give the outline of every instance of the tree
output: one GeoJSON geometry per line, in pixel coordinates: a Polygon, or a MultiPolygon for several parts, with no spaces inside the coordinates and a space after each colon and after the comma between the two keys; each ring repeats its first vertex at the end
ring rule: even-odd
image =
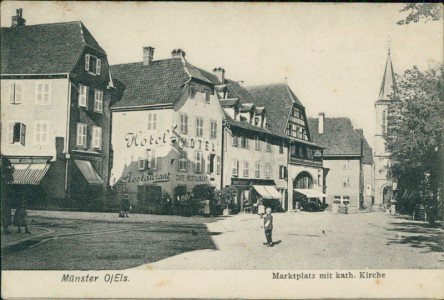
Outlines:
{"type": "Polygon", "coordinates": [[[441,3],[409,3],[405,4],[404,8],[399,11],[402,12],[408,11],[409,15],[404,19],[397,22],[398,25],[405,25],[411,22],[417,22],[421,20],[428,21],[436,21],[441,19],[443,15],[443,7],[441,3]]]}
{"type": "Polygon", "coordinates": [[[422,73],[416,66],[406,71],[402,76],[398,77],[398,92],[396,96],[392,95],[392,103],[389,107],[388,131],[385,137],[387,142],[386,146],[389,153],[391,162],[388,172],[390,176],[398,179],[399,195],[398,203],[405,212],[411,213],[417,203],[425,204],[436,213],[438,209],[438,200],[442,192],[443,180],[442,168],[444,109],[444,84],[441,65],[440,70],[430,69],[422,73]],[[419,199],[411,199],[408,195],[419,195],[419,199]]]}
{"type": "Polygon", "coordinates": [[[221,205],[226,207],[228,211],[229,207],[233,205],[234,199],[237,193],[237,189],[235,187],[231,186],[226,186],[228,187],[225,187],[220,190],[215,190],[215,199],[219,201],[220,201],[221,205]]]}

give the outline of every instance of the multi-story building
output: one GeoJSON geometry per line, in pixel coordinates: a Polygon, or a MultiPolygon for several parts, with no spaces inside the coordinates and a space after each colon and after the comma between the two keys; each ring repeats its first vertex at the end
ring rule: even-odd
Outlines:
{"type": "Polygon", "coordinates": [[[356,131],[353,127],[351,120],[345,117],[337,118],[325,118],[324,113],[320,113],[318,118],[310,118],[308,120],[314,142],[324,147],[324,166],[329,169],[328,178],[325,184],[326,185],[327,201],[330,207],[334,200],[339,200],[348,203],[349,207],[351,211],[357,211],[364,203],[364,198],[366,197],[366,203],[371,203],[371,184],[372,175],[368,165],[371,169],[371,149],[360,130],[356,131]]]}
{"type": "Polygon", "coordinates": [[[375,103],[375,115],[376,119],[375,138],[374,165],[374,204],[377,206],[385,206],[389,204],[392,188],[389,184],[387,173],[388,171],[388,166],[390,162],[389,158],[390,154],[387,152],[385,139],[384,135],[387,133],[388,119],[388,112],[389,106],[392,100],[392,96],[396,96],[397,90],[394,71],[389,50],[378,99],[375,103]]]}
{"type": "Polygon", "coordinates": [[[120,100],[111,107],[112,115],[112,134],[111,141],[113,153],[113,165],[111,173],[110,183],[119,195],[128,195],[130,204],[141,209],[156,212],[162,200],[171,197],[175,205],[193,192],[193,187],[204,184],[220,189],[222,166],[221,160],[222,138],[222,120],[223,114],[214,87],[215,76],[191,65],[185,58],[185,52],[180,49],[172,51],[172,58],[154,60],[154,47],[144,47],[142,62],[117,65],[110,67],[116,79],[116,86],[123,86],[116,97],[120,100]]]}
{"type": "MultiPolygon", "coordinates": [[[[325,199],[324,181],[328,171],[323,168],[323,148],[313,141],[310,132],[305,112],[305,108],[287,84],[270,84],[250,87],[246,87],[252,96],[255,105],[266,108],[267,112],[267,128],[274,136],[279,137],[278,141],[282,141],[281,137],[285,137],[284,152],[285,160],[278,161],[274,162],[276,169],[279,164],[279,170],[283,170],[284,161],[286,160],[285,176],[280,175],[286,182],[286,193],[284,201],[284,208],[289,211],[297,208],[304,197],[313,198],[325,199]]],[[[279,149],[281,149],[279,142],[278,143],[279,149]]],[[[272,157],[276,160],[276,155],[272,157]]]]}
{"type": "Polygon", "coordinates": [[[251,206],[261,197],[266,204],[277,210],[283,210],[287,208],[287,181],[288,137],[283,134],[276,134],[271,130],[266,106],[255,106],[253,96],[238,82],[225,78],[225,72],[223,68],[217,68],[212,71],[217,74],[219,83],[216,87],[220,98],[220,104],[224,111],[223,146],[222,154],[223,160],[223,167],[222,186],[234,186],[237,190],[235,202],[241,211],[245,206],[251,206]]]}
{"type": "Polygon", "coordinates": [[[109,115],[110,89],[112,85],[106,54],[82,22],[30,25],[26,25],[20,8],[14,17],[10,28],[1,28],[1,107],[2,111],[1,126],[1,153],[12,162],[14,168],[11,189],[15,196],[24,195],[29,205],[39,205],[42,198],[57,199],[71,198],[77,200],[76,205],[94,204],[94,199],[102,196],[107,187],[109,158],[109,115]]]}

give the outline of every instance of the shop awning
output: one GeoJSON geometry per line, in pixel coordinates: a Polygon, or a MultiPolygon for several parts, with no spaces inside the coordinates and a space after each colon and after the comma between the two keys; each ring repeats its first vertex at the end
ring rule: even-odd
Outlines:
{"type": "Polygon", "coordinates": [[[50,166],[49,164],[12,164],[13,168],[13,179],[11,184],[34,185],[39,185],[41,181],[46,174],[50,166]]]}
{"type": "Polygon", "coordinates": [[[104,182],[101,178],[97,173],[89,161],[81,160],[75,160],[75,163],[86,180],[91,184],[101,184],[104,182]]]}
{"type": "Polygon", "coordinates": [[[281,195],[274,186],[264,186],[264,187],[267,191],[273,198],[274,199],[280,199],[281,197],[281,195]]]}
{"type": "Polygon", "coordinates": [[[327,195],[319,191],[317,191],[313,189],[294,189],[294,191],[295,191],[302,194],[307,196],[309,198],[320,198],[327,197],[327,195]]]}
{"type": "Polygon", "coordinates": [[[253,185],[253,187],[256,191],[256,192],[260,194],[263,199],[280,199],[280,195],[279,193],[274,186],[267,186],[257,185],[253,185]]]}

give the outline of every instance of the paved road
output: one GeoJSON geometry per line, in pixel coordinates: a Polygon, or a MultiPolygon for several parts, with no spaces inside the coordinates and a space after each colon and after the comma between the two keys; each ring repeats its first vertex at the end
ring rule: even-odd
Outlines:
{"type": "Polygon", "coordinates": [[[2,236],[2,269],[56,270],[77,269],[120,269],[137,268],[160,269],[341,269],[444,268],[444,231],[441,227],[433,228],[424,223],[386,215],[382,213],[365,213],[345,215],[333,215],[328,212],[312,213],[274,214],[275,229],[273,235],[276,245],[271,248],[265,247],[262,220],[256,215],[245,214],[224,218],[212,218],[140,215],[132,215],[127,219],[118,218],[113,214],[31,211],[30,215],[35,224],[31,226],[33,234],[26,240],[11,242],[18,235],[2,236]]]}

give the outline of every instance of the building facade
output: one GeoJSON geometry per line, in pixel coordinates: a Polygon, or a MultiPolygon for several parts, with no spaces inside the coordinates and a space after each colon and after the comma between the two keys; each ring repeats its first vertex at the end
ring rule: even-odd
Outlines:
{"type": "Polygon", "coordinates": [[[288,149],[286,154],[287,166],[285,174],[285,179],[287,186],[287,194],[285,197],[286,201],[284,206],[287,211],[292,211],[299,208],[301,202],[305,199],[321,199],[325,201],[325,193],[324,182],[327,175],[327,171],[323,166],[323,148],[312,141],[312,139],[306,117],[305,108],[287,84],[270,84],[265,85],[246,87],[251,94],[256,105],[266,107],[268,116],[267,118],[268,128],[276,137],[286,137],[285,145],[288,149]]]}
{"type": "Polygon", "coordinates": [[[2,43],[1,48],[1,107],[3,115],[1,122],[1,133],[2,155],[9,159],[13,166],[13,180],[10,185],[15,198],[24,197],[30,206],[39,206],[51,200],[72,199],[76,202],[72,205],[86,207],[94,204],[106,193],[109,170],[109,115],[110,91],[112,84],[106,54],[84,25],[80,22],[35,25],[27,26],[22,16],[22,10],[18,10],[10,28],[1,28],[2,43]]]}
{"type": "Polygon", "coordinates": [[[325,147],[324,154],[324,166],[329,169],[328,176],[326,183],[327,201],[330,206],[335,201],[347,203],[351,211],[356,211],[364,207],[364,203],[371,204],[372,191],[371,182],[372,178],[371,169],[372,162],[371,153],[371,149],[364,137],[362,130],[355,130],[349,118],[325,118],[325,113],[320,113],[318,118],[310,118],[309,123],[313,138],[316,143],[325,147]]]}
{"type": "Polygon", "coordinates": [[[396,96],[397,90],[394,71],[389,50],[385,67],[381,86],[378,99],[375,103],[375,116],[376,120],[375,137],[374,162],[374,205],[380,207],[389,205],[392,188],[389,184],[388,176],[387,172],[390,161],[389,158],[389,153],[387,152],[384,135],[387,133],[389,106],[392,100],[392,96],[396,96]]]}
{"type": "Polygon", "coordinates": [[[198,185],[209,185],[214,188],[221,188],[221,178],[222,120],[223,114],[214,87],[212,75],[191,65],[185,58],[185,52],[179,49],[172,52],[172,58],[158,60],[154,60],[154,48],[146,47],[143,51],[143,62],[111,66],[116,79],[124,85],[122,94],[118,96],[120,100],[112,106],[112,134],[111,141],[113,153],[113,165],[111,173],[110,184],[117,193],[120,200],[123,195],[128,195],[130,204],[137,209],[150,212],[159,212],[163,201],[170,196],[174,207],[192,195],[194,187],[198,185]]]}

